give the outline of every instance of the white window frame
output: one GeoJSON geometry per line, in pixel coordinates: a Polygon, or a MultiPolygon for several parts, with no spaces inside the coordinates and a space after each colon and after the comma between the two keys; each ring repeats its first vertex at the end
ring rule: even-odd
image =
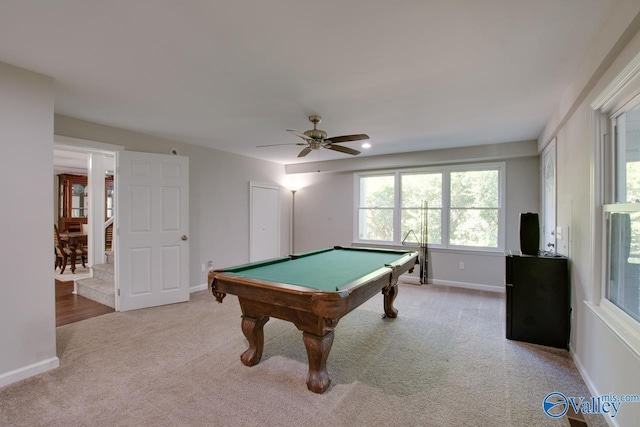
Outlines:
{"type": "Polygon", "coordinates": [[[360,245],[391,246],[400,246],[402,238],[400,228],[400,213],[402,208],[400,198],[400,178],[401,174],[430,173],[442,173],[442,193],[443,199],[442,203],[441,244],[428,243],[431,249],[446,249],[458,251],[487,252],[503,253],[505,249],[505,190],[506,162],[493,162],[491,163],[479,163],[394,170],[370,171],[354,173],[354,194],[353,243],[360,245]],[[450,176],[452,172],[480,171],[478,170],[498,170],[499,175],[498,232],[498,247],[485,247],[454,245],[449,244],[450,207],[450,176]],[[394,175],[395,179],[394,190],[395,194],[394,203],[394,241],[363,240],[359,238],[360,177],[387,176],[394,175]]]}
{"type": "Polygon", "coordinates": [[[358,173],[354,174],[354,216],[353,241],[356,243],[363,243],[373,245],[381,245],[394,246],[397,239],[396,235],[399,233],[396,226],[400,223],[396,213],[399,197],[399,189],[397,184],[398,180],[398,172],[388,170],[386,171],[368,172],[358,173]],[[382,177],[384,176],[394,176],[394,206],[392,207],[393,213],[394,234],[393,241],[371,240],[363,240],[359,239],[359,226],[360,202],[360,177],[382,177]]]}
{"type": "MultiPolygon", "coordinates": [[[[632,351],[640,357],[640,323],[606,298],[607,268],[607,257],[605,219],[605,212],[629,208],[624,206],[613,206],[615,191],[615,161],[611,120],[640,99],[640,53],[620,73],[591,104],[592,112],[591,183],[591,211],[592,249],[591,253],[592,263],[592,295],[584,304],[632,351]]],[[[638,207],[632,206],[633,211],[638,207]]]]}

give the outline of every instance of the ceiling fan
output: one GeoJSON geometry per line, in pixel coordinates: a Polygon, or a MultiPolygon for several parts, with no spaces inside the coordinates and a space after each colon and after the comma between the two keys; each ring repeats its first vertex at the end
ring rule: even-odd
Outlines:
{"type": "Polygon", "coordinates": [[[339,145],[334,145],[347,142],[370,139],[367,134],[359,134],[340,136],[328,138],[326,132],[317,128],[317,124],[322,121],[321,115],[312,115],[307,118],[314,124],[314,129],[305,131],[304,133],[287,129],[287,131],[303,139],[305,142],[282,144],[278,144],[262,145],[257,147],[266,147],[284,145],[293,145],[306,146],[298,155],[299,158],[307,155],[313,150],[317,150],[320,148],[324,148],[352,155],[359,155],[360,151],[339,145]]]}

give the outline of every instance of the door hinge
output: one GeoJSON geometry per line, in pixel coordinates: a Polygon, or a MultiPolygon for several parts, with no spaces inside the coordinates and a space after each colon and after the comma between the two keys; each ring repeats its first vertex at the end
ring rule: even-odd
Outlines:
{"type": "Polygon", "coordinates": [[[117,292],[118,296],[120,296],[120,289],[118,289],[117,292]]]}

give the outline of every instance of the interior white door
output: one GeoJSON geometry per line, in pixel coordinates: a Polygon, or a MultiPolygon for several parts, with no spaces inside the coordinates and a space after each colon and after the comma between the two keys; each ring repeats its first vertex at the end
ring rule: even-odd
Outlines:
{"type": "Polygon", "coordinates": [[[542,166],[543,216],[542,220],[543,236],[543,250],[556,252],[556,166],[556,141],[555,138],[544,151],[542,155],[542,166]]]}
{"type": "Polygon", "coordinates": [[[273,258],[281,256],[280,249],[280,206],[279,195],[280,191],[279,187],[275,185],[251,183],[250,198],[251,211],[250,218],[250,262],[273,258]]]}
{"type": "Polygon", "coordinates": [[[117,166],[116,189],[118,200],[116,207],[116,220],[117,232],[115,258],[115,271],[118,290],[116,301],[117,310],[124,311],[180,302],[189,301],[189,244],[188,240],[189,166],[187,157],[123,151],[118,151],[116,161],[117,166]]]}

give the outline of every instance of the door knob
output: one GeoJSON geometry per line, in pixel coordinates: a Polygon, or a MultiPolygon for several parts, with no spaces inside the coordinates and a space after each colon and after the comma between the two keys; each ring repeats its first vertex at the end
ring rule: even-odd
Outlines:
{"type": "Polygon", "coordinates": [[[182,235],[181,239],[184,241],[188,240],[188,237],[186,235],[182,235]]]}

